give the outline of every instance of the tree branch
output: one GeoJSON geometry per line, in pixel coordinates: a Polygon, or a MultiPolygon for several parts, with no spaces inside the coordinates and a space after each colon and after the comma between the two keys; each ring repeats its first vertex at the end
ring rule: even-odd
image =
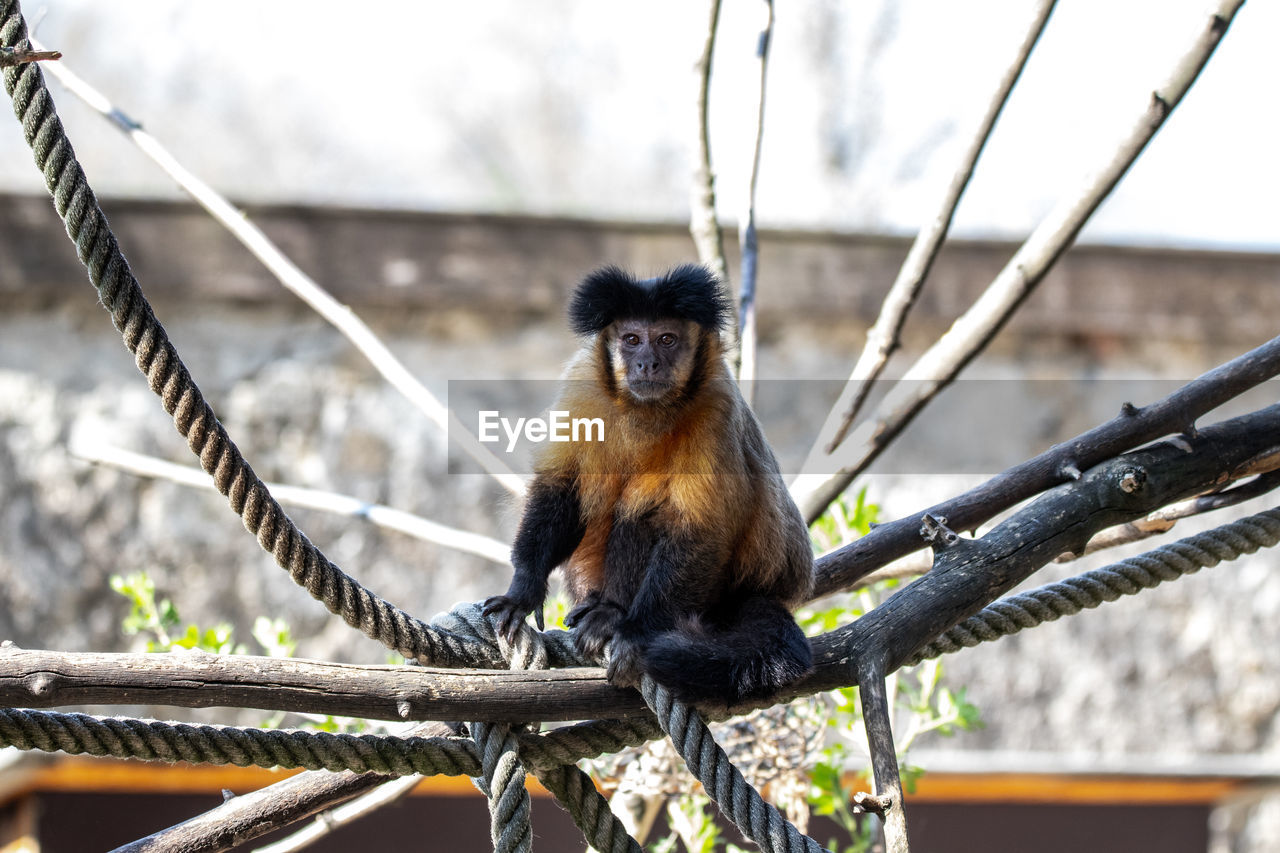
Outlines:
{"type": "MultiPolygon", "coordinates": [[[[1139,520],[1108,529],[1091,538],[1083,553],[1070,552],[1059,556],[1054,562],[1063,563],[1103,550],[1143,540],[1172,530],[1179,520],[1230,507],[1262,495],[1280,487],[1280,469],[1260,474],[1252,480],[1224,491],[1216,491],[1198,496],[1158,510],[1139,520]]],[[[1275,462],[1280,468],[1280,459],[1275,462]]]]}
{"type": "Polygon", "coordinates": [[[135,120],[118,109],[101,93],[60,64],[49,66],[51,74],[83,101],[110,121],[239,241],[285,286],[347,338],[385,380],[407,398],[486,472],[516,496],[523,496],[526,481],[479,442],[466,426],[423,385],[360,318],[326,291],[291,260],[253,223],[210,186],[188,170],[135,120]]]}
{"type": "Polygon", "coordinates": [[[257,848],[253,853],[292,853],[305,848],[337,829],[398,801],[411,793],[421,780],[417,777],[400,777],[389,780],[384,779],[382,783],[352,800],[320,813],[311,824],[274,843],[257,848]]]}
{"type": "Polygon", "coordinates": [[[1065,551],[1079,551],[1100,530],[1145,516],[1154,510],[1280,461],[1280,408],[1279,404],[1207,428],[1192,438],[1181,437],[1113,458],[1085,472],[1080,479],[1061,485],[1025,506],[977,540],[940,537],[934,540],[934,567],[929,573],[852,624],[831,633],[843,638],[849,678],[857,678],[859,661],[885,655],[887,673],[899,668],[917,649],[958,622],[975,613],[1065,551]]]}
{"type": "Polygon", "coordinates": [[[841,468],[832,476],[813,475],[802,477],[792,489],[807,520],[814,521],[860,472],[864,471],[940,390],[950,383],[970,361],[981,352],[1074,240],[1091,215],[1114,188],[1184,96],[1216,48],[1243,0],[1222,0],[1193,45],[1179,59],[1166,82],[1157,87],[1126,138],[1117,146],[1110,158],[1074,197],[1064,198],[1039,225],[986,290],[937,342],[918,359],[870,419],[856,428],[837,451],[836,458],[815,452],[805,466],[806,471],[822,470],[836,460],[841,468]]]}
{"type": "Polygon", "coordinates": [[[695,68],[698,79],[698,91],[696,104],[697,124],[697,160],[692,183],[690,232],[700,261],[708,266],[727,288],[729,280],[727,261],[724,253],[723,236],[716,211],[715,181],[710,144],[709,115],[709,93],[712,65],[722,0],[710,0],[708,28],[702,51],[695,68]]]}
{"type": "Polygon", "coordinates": [[[755,218],[755,205],[763,138],[769,56],[772,39],[774,20],[773,0],[763,0],[765,8],[765,22],[759,34],[756,52],[759,64],[756,128],[748,186],[746,208],[740,226],[741,279],[738,316],[740,364],[738,374],[744,398],[749,404],[753,404],[756,354],[756,295],[758,264],[758,243],[755,218]]]}
{"type": "Polygon", "coordinates": [[[0,46],[0,68],[11,67],[31,62],[55,60],[61,59],[62,55],[60,51],[46,50],[24,50],[0,46]]]}
{"type": "MultiPolygon", "coordinates": [[[[213,853],[228,850],[389,784],[413,786],[421,778],[412,776],[401,779],[373,773],[359,774],[352,772],[307,771],[246,795],[231,798],[215,808],[188,820],[117,848],[112,853],[213,853]]],[[[408,729],[405,736],[442,737],[456,734],[455,727],[439,722],[430,722],[408,729]]]]}
{"type": "Polygon", "coordinates": [[[0,649],[0,706],[42,708],[89,704],[136,704],[190,707],[235,707],[387,720],[460,719],[508,722],[577,720],[595,716],[605,707],[609,716],[623,718],[646,716],[649,712],[638,692],[610,686],[599,668],[568,668],[522,671],[429,668],[413,666],[361,666],[312,660],[241,655],[215,655],[197,651],[165,654],[73,653],[21,649],[8,643],[0,649]]]}
{"type": "Polygon", "coordinates": [[[817,442],[827,454],[833,453],[859,413],[874,382],[881,374],[892,352],[897,348],[901,330],[946,237],[956,209],[975,169],[977,161],[1053,10],[1057,0],[1041,0],[1012,63],[1005,72],[933,216],[917,235],[899,272],[884,300],[876,321],[867,334],[865,345],[848,382],[832,410],[832,415],[817,442]],[[838,422],[834,416],[842,412],[838,422]]]}
{"type": "Polygon", "coordinates": [[[906,517],[876,526],[869,534],[836,551],[819,558],[815,564],[815,596],[843,590],[867,574],[923,547],[918,532],[924,514],[946,517],[954,529],[971,530],[1018,503],[1071,478],[1086,469],[1140,445],[1180,431],[1193,430],[1196,419],[1259,384],[1280,374],[1280,336],[1206,373],[1157,402],[1140,409],[1127,405],[1116,418],[1011,468],[963,494],[906,517]]]}
{"type": "MultiPolygon", "coordinates": [[[[345,715],[377,719],[478,719],[506,722],[648,717],[648,711],[637,691],[610,686],[599,668],[516,671],[450,670],[403,666],[356,666],[314,661],[191,653],[160,655],[78,654],[23,650],[10,645],[0,649],[0,706],[44,708],[72,704],[165,704],[192,707],[229,706],[345,715]]],[[[1063,552],[1081,549],[1097,531],[1133,520],[1220,483],[1280,466],[1280,404],[1206,428],[1194,438],[1179,438],[1111,459],[1023,507],[978,540],[959,539],[934,520],[935,565],[932,571],[850,625],[814,639],[815,671],[787,692],[789,697],[858,684],[861,660],[885,660],[885,673],[895,670],[925,643],[974,613],[1063,552]]]]}
{"type": "MultiPolygon", "coordinates": [[[[509,567],[510,546],[490,537],[446,526],[407,512],[336,493],[267,482],[268,491],[282,504],[314,509],[349,517],[362,518],[375,525],[463,552],[470,553],[509,567]]],[[[110,466],[140,476],[161,479],[187,486],[216,491],[214,484],[200,469],[105,445],[91,447],[82,443],[72,443],[70,455],[92,462],[110,466]]]]}
{"type": "Polygon", "coordinates": [[[885,682],[886,673],[883,660],[869,658],[863,661],[858,677],[860,698],[875,784],[875,801],[881,809],[887,853],[909,853],[909,846],[902,785],[891,724],[891,709],[885,682]]]}

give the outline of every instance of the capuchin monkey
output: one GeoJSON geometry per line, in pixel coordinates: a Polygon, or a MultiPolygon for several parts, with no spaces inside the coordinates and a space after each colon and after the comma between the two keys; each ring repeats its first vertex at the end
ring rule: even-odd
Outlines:
{"type": "Polygon", "coordinates": [[[633,687],[645,672],[685,701],[737,703],[771,697],[812,669],[811,647],[788,611],[807,599],[812,587],[812,553],[806,527],[781,478],[777,462],[726,365],[721,335],[730,309],[713,275],[703,267],[685,264],[656,279],[638,280],[615,266],[594,271],[578,286],[569,309],[570,325],[585,343],[567,368],[556,410],[604,421],[603,440],[543,444],[513,549],[514,577],[506,594],[489,598],[483,608],[510,639],[531,611],[540,627],[550,571],[562,565],[574,606],[567,618],[578,651],[593,658],[612,642],[608,679],[614,684],[633,687]]]}

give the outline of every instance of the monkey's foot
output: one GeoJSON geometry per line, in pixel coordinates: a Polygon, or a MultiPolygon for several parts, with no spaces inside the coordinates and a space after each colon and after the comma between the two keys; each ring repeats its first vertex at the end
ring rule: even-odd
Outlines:
{"type": "Polygon", "coordinates": [[[598,659],[608,643],[614,639],[625,613],[621,606],[613,602],[601,598],[599,594],[593,592],[579,605],[568,614],[565,620],[566,625],[573,629],[575,647],[582,656],[591,659],[598,659]]]}
{"type": "Polygon", "coordinates": [[[642,673],[642,667],[641,646],[621,637],[615,637],[613,643],[607,673],[607,678],[610,683],[620,687],[638,687],[642,673]]]}

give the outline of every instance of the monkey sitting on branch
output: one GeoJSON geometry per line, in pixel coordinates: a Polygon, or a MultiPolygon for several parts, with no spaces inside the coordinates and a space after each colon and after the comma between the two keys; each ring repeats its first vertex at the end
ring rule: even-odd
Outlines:
{"type": "Polygon", "coordinates": [[[812,553],[805,525],[782,480],[777,461],[727,367],[721,336],[730,308],[714,276],[703,267],[684,264],[655,279],[638,280],[615,266],[594,271],[577,288],[568,311],[573,330],[586,340],[567,368],[556,409],[604,423],[602,440],[547,443],[535,460],[535,477],[513,547],[514,577],[506,594],[489,598],[483,607],[509,639],[531,611],[540,627],[550,571],[563,563],[568,591],[576,605],[566,619],[580,653],[595,658],[611,643],[608,677],[613,684],[633,687],[645,672],[685,701],[737,703],[771,697],[812,669],[812,649],[788,611],[808,598],[812,585],[812,553]]]}

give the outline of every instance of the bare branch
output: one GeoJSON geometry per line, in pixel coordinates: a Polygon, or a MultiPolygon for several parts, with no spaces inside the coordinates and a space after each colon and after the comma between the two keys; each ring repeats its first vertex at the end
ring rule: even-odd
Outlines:
{"type": "Polygon", "coordinates": [[[813,475],[800,478],[794,489],[805,517],[812,521],[870,464],[942,388],[949,384],[958,374],[985,347],[1068,247],[1102,201],[1106,198],[1184,96],[1215,49],[1244,0],[1222,0],[1193,45],[1179,59],[1167,80],[1155,89],[1128,135],[1116,148],[1110,158],[1074,197],[1065,198],[1052,210],[968,311],[914,364],[871,419],[856,427],[832,458],[812,453],[805,470],[822,470],[835,461],[842,467],[834,476],[813,475]]]}
{"type": "Polygon", "coordinates": [[[841,442],[860,411],[874,382],[881,374],[891,354],[897,347],[902,328],[949,230],[955,212],[987,141],[1053,10],[1057,0],[1042,0],[1032,18],[1014,59],[1003,75],[934,215],[918,234],[895,280],[885,297],[876,321],[867,334],[865,345],[848,382],[832,410],[832,415],[818,440],[825,453],[831,454],[841,442]],[[833,416],[841,412],[842,416],[837,422],[833,416]]]}
{"type": "Polygon", "coordinates": [[[1264,459],[1274,465],[1280,454],[1280,408],[1279,404],[1205,428],[1193,439],[1173,439],[1110,459],[1022,507],[979,539],[962,539],[935,553],[934,569],[857,621],[827,636],[843,636],[850,677],[856,677],[862,660],[886,655],[886,673],[898,668],[928,641],[979,610],[1064,552],[1080,550],[1097,531],[1133,520],[1253,469],[1264,459]]]}
{"type": "MultiPolygon", "coordinates": [[[[161,655],[70,654],[18,649],[9,645],[0,650],[0,706],[41,708],[73,704],[166,704],[193,707],[226,706],[340,714],[375,719],[482,719],[500,722],[573,720],[595,717],[648,717],[640,694],[608,685],[600,668],[517,671],[450,670],[404,666],[354,666],[315,661],[192,653],[161,655]]],[[[974,613],[1065,551],[1079,550],[1098,530],[1142,518],[1156,509],[1267,465],[1280,464],[1280,404],[1209,427],[1192,439],[1175,439],[1110,459],[1020,509],[978,540],[956,538],[937,527],[935,569],[857,621],[814,640],[815,671],[787,692],[795,696],[857,684],[864,660],[885,660],[885,672],[892,672],[928,641],[974,613]]]]}
{"type": "MultiPolygon", "coordinates": [[[[1280,488],[1280,470],[1272,470],[1234,488],[1198,496],[1153,512],[1145,518],[1106,530],[1091,538],[1083,553],[1068,553],[1059,556],[1054,562],[1063,563],[1110,548],[1143,540],[1172,530],[1179,520],[1230,507],[1280,488]]],[[[1273,461],[1280,467],[1280,458],[1273,461]]]]}
{"type": "Polygon", "coordinates": [[[32,62],[58,60],[62,57],[61,52],[50,50],[25,50],[8,47],[0,46],[0,68],[11,67],[32,62]]]}
{"type": "Polygon", "coordinates": [[[497,722],[583,720],[605,707],[613,717],[645,716],[649,712],[638,692],[610,686],[599,668],[567,668],[525,671],[446,669],[411,666],[360,666],[312,660],[241,655],[215,655],[198,651],[166,654],[70,653],[20,649],[9,644],[0,649],[0,706],[42,708],[89,704],[138,704],[189,707],[234,707],[400,721],[428,719],[480,719],[497,722]]]}
{"type": "MultiPolygon", "coordinates": [[[[1151,513],[1144,518],[1105,530],[1090,539],[1083,553],[1067,552],[1056,557],[1054,563],[1066,563],[1106,549],[1146,539],[1172,530],[1178,520],[1230,507],[1280,488],[1280,470],[1272,470],[1233,488],[1202,495],[1174,504],[1151,513]]],[[[851,591],[865,588],[884,581],[913,579],[930,571],[934,562],[931,552],[921,551],[893,562],[864,576],[849,587],[851,591]]],[[[1268,462],[1280,467],[1280,458],[1268,462]]],[[[1242,478],[1253,476],[1255,472],[1242,474],[1242,478]]]]}
{"type": "Polygon", "coordinates": [[[738,374],[744,397],[749,405],[753,403],[756,353],[756,293],[758,269],[758,243],[755,218],[755,205],[763,138],[769,53],[772,39],[774,20],[773,0],[763,0],[765,8],[765,22],[760,32],[757,45],[757,57],[759,61],[759,76],[756,129],[748,186],[746,209],[740,224],[741,276],[738,323],[740,364],[738,374]]]}
{"type": "Polygon", "coordinates": [[[523,496],[526,482],[481,443],[404,365],[361,319],[348,307],[339,302],[288,258],[260,229],[211,187],[188,170],[135,120],[118,109],[102,94],[62,65],[49,66],[50,72],[74,94],[113,123],[187,192],[217,221],[230,231],[280,282],[344,335],[388,382],[408,399],[488,473],[513,494],[523,496]]]}
{"type": "Polygon", "coordinates": [[[255,853],[291,853],[305,848],[339,828],[401,799],[411,793],[420,781],[419,777],[397,777],[381,784],[351,801],[319,814],[310,825],[279,841],[256,849],[255,853]]]}
{"type": "MultiPolygon", "coordinates": [[[[510,566],[508,545],[490,537],[446,526],[407,512],[337,493],[267,482],[268,491],[282,504],[314,509],[349,517],[364,519],[375,525],[459,551],[476,555],[505,566],[510,566]]],[[[200,469],[105,445],[91,447],[82,443],[73,443],[70,449],[72,455],[87,461],[110,466],[136,475],[166,480],[187,486],[216,491],[214,484],[200,469]]]]}
{"type": "MultiPolygon", "coordinates": [[[[408,790],[421,779],[411,775],[398,779],[378,774],[349,772],[306,771],[252,793],[232,798],[205,813],[115,849],[112,853],[209,853],[228,850],[369,792],[387,788],[408,790]]],[[[431,722],[414,727],[404,734],[425,737],[442,737],[457,733],[452,726],[443,723],[431,722]]],[[[267,849],[287,850],[271,844],[267,849]]]]}
{"type": "Polygon", "coordinates": [[[867,658],[863,662],[858,676],[860,701],[863,709],[864,724],[871,756],[876,795],[870,800],[878,807],[883,818],[887,853],[909,853],[909,848],[903,790],[891,725],[891,710],[885,682],[884,659],[867,658]]]}
{"type": "Polygon", "coordinates": [[[971,490],[921,512],[876,526],[864,537],[815,561],[816,596],[844,589],[871,571],[925,547],[917,534],[924,514],[946,517],[954,529],[971,530],[1018,503],[1071,478],[1070,470],[1081,471],[1147,442],[1192,428],[1197,418],[1259,384],[1280,374],[1280,336],[1206,373],[1157,402],[1140,409],[1127,405],[1117,417],[1007,470],[971,490]]]}
{"type": "Polygon", "coordinates": [[[723,236],[716,211],[715,174],[712,165],[709,123],[709,92],[712,64],[722,0],[710,0],[708,29],[702,52],[695,68],[698,77],[697,114],[697,160],[692,187],[690,231],[700,260],[712,270],[727,288],[729,280],[727,263],[724,251],[723,236]]]}

